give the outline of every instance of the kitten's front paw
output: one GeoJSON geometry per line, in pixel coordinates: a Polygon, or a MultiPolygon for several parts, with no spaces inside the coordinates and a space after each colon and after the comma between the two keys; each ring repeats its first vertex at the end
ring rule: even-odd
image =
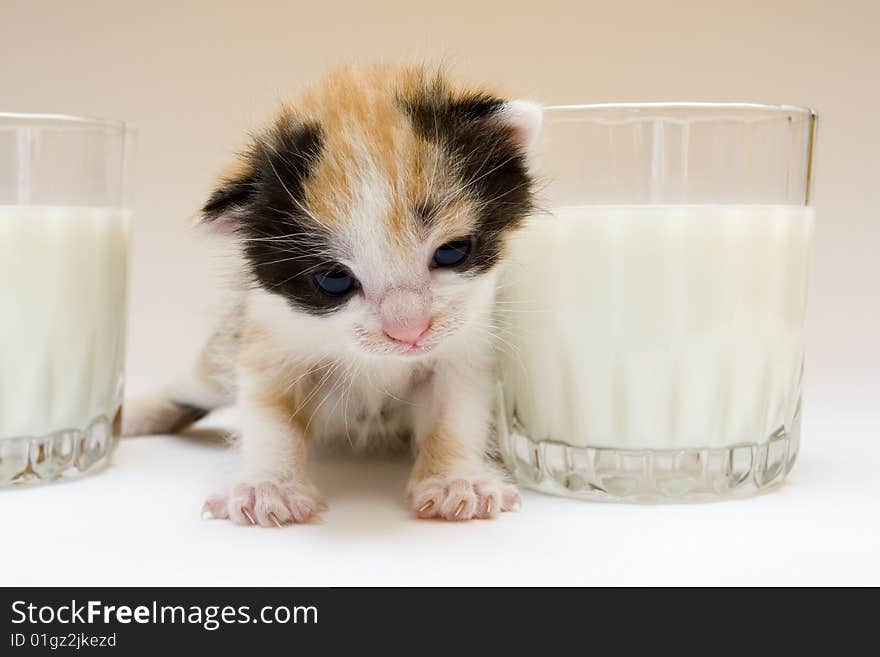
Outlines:
{"type": "Polygon", "coordinates": [[[306,523],[323,507],[316,490],[312,486],[264,481],[257,483],[241,483],[234,486],[228,495],[216,495],[209,498],[203,507],[203,513],[208,513],[213,518],[230,520],[241,525],[259,525],[265,527],[280,527],[284,525],[306,523]]]}
{"type": "Polygon", "coordinates": [[[520,504],[520,496],[516,487],[495,477],[472,479],[445,477],[433,477],[413,485],[412,496],[413,507],[420,518],[439,518],[462,521],[474,518],[483,519],[493,517],[499,513],[512,510],[520,504]]]}

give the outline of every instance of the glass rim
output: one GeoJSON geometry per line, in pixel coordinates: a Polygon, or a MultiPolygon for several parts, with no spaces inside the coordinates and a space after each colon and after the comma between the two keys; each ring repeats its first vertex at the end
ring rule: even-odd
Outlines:
{"type": "Polygon", "coordinates": [[[546,111],[564,111],[621,110],[656,109],[679,110],[698,109],[721,110],[756,110],[779,113],[795,113],[810,117],[816,117],[816,111],[810,107],[785,104],[774,104],[743,102],[709,102],[687,101],[662,101],[660,102],[621,102],[547,105],[542,108],[546,111]]]}
{"type": "Polygon", "coordinates": [[[73,125],[114,128],[123,131],[129,131],[133,128],[121,120],[101,117],[56,113],[5,112],[0,110],[0,123],[7,120],[14,121],[53,122],[68,123],[73,125]]]}

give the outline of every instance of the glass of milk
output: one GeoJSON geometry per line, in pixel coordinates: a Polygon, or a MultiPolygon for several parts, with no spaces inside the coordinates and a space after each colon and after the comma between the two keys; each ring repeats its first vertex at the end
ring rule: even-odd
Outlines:
{"type": "Polygon", "coordinates": [[[755,492],[782,482],[796,460],[800,433],[805,307],[814,219],[811,196],[816,114],[800,107],[741,104],[661,103],[550,107],[537,165],[547,184],[539,201],[542,209],[514,239],[499,296],[497,325],[503,336],[501,438],[503,457],[521,483],[548,492],[590,499],[645,502],[713,499],[755,492]]]}
{"type": "Polygon", "coordinates": [[[126,207],[126,165],[131,149],[131,132],[120,122],[58,115],[0,114],[0,485],[57,479],[96,469],[107,462],[117,441],[122,400],[126,306],[127,262],[130,217],[126,207]]]}

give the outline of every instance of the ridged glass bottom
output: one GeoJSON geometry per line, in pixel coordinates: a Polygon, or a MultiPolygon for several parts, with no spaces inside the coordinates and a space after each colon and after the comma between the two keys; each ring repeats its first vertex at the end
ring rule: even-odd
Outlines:
{"type": "Polygon", "coordinates": [[[102,415],[95,418],[83,429],[68,429],[54,432],[42,437],[24,437],[0,438],[0,486],[41,482],[73,477],[97,470],[108,463],[118,442],[121,413],[118,409],[112,418],[102,415]]]}
{"type": "Polygon", "coordinates": [[[553,441],[532,441],[514,424],[510,433],[502,431],[499,437],[501,450],[507,465],[520,484],[547,493],[598,501],[645,503],[699,502],[751,495],[780,484],[791,470],[797,457],[800,439],[800,416],[798,412],[790,429],[780,429],[763,442],[719,448],[662,450],[630,450],[610,448],[576,447],[553,441]]]}

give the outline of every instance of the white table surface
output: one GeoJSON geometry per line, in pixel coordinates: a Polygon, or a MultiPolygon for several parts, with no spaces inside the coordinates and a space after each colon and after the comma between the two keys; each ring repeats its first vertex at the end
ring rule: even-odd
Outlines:
{"type": "Polygon", "coordinates": [[[81,480],[0,491],[3,533],[0,585],[434,585],[803,584],[880,584],[880,447],[877,443],[878,418],[831,406],[806,412],[801,456],[787,484],[774,491],[751,499],[697,505],[638,506],[588,503],[525,492],[523,509],[495,520],[454,523],[415,520],[401,501],[408,465],[405,461],[334,458],[317,462],[314,475],[331,505],[320,523],[281,529],[245,528],[199,518],[202,499],[222,481],[231,458],[228,449],[211,437],[148,437],[123,440],[111,468],[81,480]]]}

